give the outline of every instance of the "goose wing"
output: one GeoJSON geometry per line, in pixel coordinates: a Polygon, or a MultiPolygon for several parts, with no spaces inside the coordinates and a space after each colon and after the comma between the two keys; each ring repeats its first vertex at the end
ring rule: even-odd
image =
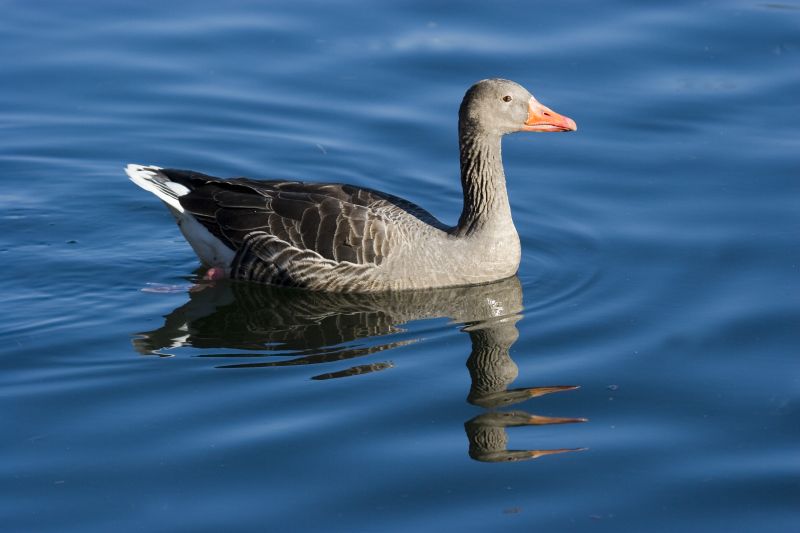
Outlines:
{"type": "Polygon", "coordinates": [[[312,252],[330,261],[360,264],[380,264],[390,252],[391,247],[388,233],[390,226],[404,221],[422,223],[444,228],[430,213],[412,203],[393,196],[369,189],[340,184],[321,184],[292,181],[264,181],[239,178],[224,180],[195,172],[171,169],[158,169],[168,180],[185,186],[190,191],[177,198],[181,206],[190,213],[209,231],[234,250],[241,249],[245,240],[252,241],[254,234],[271,241],[279,240],[298,252],[312,252]]]}

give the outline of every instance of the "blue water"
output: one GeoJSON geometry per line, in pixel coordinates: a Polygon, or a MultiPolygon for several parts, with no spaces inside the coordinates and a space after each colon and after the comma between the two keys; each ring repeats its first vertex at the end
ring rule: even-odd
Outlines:
{"type": "Polygon", "coordinates": [[[366,5],[361,2],[72,2],[0,1],[0,258],[2,265],[0,319],[0,529],[11,532],[202,531],[758,531],[795,531],[800,517],[800,245],[800,3],[725,2],[405,2],[366,5]],[[161,203],[126,180],[121,168],[129,162],[193,169],[216,175],[349,182],[403,196],[454,224],[461,209],[455,124],[460,99],[471,82],[496,75],[521,82],[548,106],[578,121],[577,133],[512,135],[503,142],[513,213],[524,246],[519,276],[498,285],[385,298],[333,298],[225,283],[193,289],[199,264],[161,203]]]}

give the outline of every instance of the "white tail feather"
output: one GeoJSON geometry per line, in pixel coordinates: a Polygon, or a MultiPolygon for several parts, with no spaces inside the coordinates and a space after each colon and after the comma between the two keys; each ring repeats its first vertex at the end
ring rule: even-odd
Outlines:
{"type": "Polygon", "coordinates": [[[155,195],[173,209],[183,214],[184,210],[177,198],[189,193],[189,189],[182,185],[168,180],[162,175],[158,173],[161,167],[130,164],[125,169],[126,173],[133,182],[139,186],[155,195]]]}
{"type": "Polygon", "coordinates": [[[234,251],[211,233],[189,212],[185,211],[178,198],[189,193],[190,189],[183,185],[169,180],[164,174],[160,173],[160,167],[129,164],[125,170],[130,179],[140,187],[152,193],[167,204],[177,221],[182,233],[200,259],[207,265],[224,268],[228,273],[234,256],[234,251]]]}

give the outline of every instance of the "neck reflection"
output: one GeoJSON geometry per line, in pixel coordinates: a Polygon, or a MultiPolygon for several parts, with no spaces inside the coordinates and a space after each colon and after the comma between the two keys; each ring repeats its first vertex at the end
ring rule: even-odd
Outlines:
{"type": "Polygon", "coordinates": [[[545,417],[518,410],[499,410],[544,395],[576,389],[575,385],[508,388],[517,379],[519,371],[509,352],[519,335],[516,324],[522,317],[522,291],[518,278],[513,277],[496,283],[469,287],[376,294],[331,294],[224,281],[194,287],[189,292],[189,301],[166,316],[163,327],[136,335],[132,343],[138,352],[148,355],[171,356],[170,352],[185,345],[203,349],[205,353],[199,356],[225,361],[218,368],[261,368],[343,362],[342,369],[313,375],[311,379],[322,380],[360,375],[390,369],[395,364],[380,357],[379,353],[420,341],[419,339],[385,340],[385,336],[403,332],[403,325],[416,320],[445,317],[464,325],[462,329],[471,338],[471,351],[466,364],[472,379],[467,401],[487,411],[465,422],[470,458],[486,462],[518,461],[585,449],[569,448],[534,450],[508,450],[507,428],[585,422],[584,418],[545,417]]]}

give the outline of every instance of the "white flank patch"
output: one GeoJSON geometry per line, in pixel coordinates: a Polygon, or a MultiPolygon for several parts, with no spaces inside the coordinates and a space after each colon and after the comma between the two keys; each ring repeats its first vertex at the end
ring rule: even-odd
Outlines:
{"type": "Polygon", "coordinates": [[[184,236],[200,259],[208,266],[223,268],[228,275],[229,271],[235,252],[228,247],[219,239],[210,232],[189,213],[175,214],[180,229],[184,236]]]}

